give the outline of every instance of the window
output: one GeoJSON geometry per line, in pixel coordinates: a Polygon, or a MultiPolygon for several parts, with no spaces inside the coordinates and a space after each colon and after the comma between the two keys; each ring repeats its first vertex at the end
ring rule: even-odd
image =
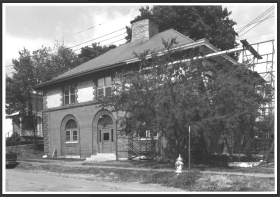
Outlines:
{"type": "Polygon", "coordinates": [[[65,127],[66,133],[66,137],[65,139],[66,143],[77,143],[78,141],[78,130],[77,126],[76,121],[72,120],[69,120],[66,125],[65,127]]]}
{"type": "MultiPolygon", "coordinates": [[[[151,132],[147,130],[146,133],[146,138],[151,138],[151,132]]],[[[158,137],[158,133],[153,133],[153,138],[157,138],[158,137]]]]}
{"type": "Polygon", "coordinates": [[[105,97],[112,95],[111,94],[111,78],[110,76],[108,77],[98,79],[98,86],[97,91],[98,97],[106,96],[105,97]]]}
{"type": "Polygon", "coordinates": [[[70,141],[70,137],[71,133],[70,135],[71,132],[70,131],[66,131],[66,141],[70,141]]]}
{"type": "MultiPolygon", "coordinates": [[[[140,139],[144,139],[143,140],[147,138],[151,138],[151,131],[147,130],[145,133],[141,133],[140,131],[139,135],[140,139]]],[[[158,137],[158,133],[154,133],[153,135],[153,139],[157,139],[158,137]]]]}
{"type": "Polygon", "coordinates": [[[104,141],[108,141],[109,139],[109,133],[103,133],[103,139],[104,141]]]}
{"type": "Polygon", "coordinates": [[[64,89],[64,105],[73,104],[75,103],[75,86],[73,85],[69,86],[65,86],[64,89]]]}

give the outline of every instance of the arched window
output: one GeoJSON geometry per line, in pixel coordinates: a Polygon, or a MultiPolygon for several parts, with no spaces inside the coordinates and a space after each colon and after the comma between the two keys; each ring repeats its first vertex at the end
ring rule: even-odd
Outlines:
{"type": "Polygon", "coordinates": [[[102,115],[104,116],[101,116],[98,122],[98,126],[105,127],[108,125],[108,126],[113,125],[113,121],[111,117],[107,115],[102,115]]]}
{"type": "Polygon", "coordinates": [[[66,123],[65,129],[66,133],[66,137],[65,141],[68,142],[78,142],[78,129],[77,124],[75,120],[72,119],[70,120],[66,123]]]}

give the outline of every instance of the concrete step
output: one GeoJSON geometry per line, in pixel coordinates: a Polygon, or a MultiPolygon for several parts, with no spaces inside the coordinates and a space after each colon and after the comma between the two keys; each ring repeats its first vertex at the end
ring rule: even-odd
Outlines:
{"type": "Polygon", "coordinates": [[[116,160],[116,155],[113,153],[99,153],[95,155],[91,155],[91,157],[87,158],[86,157],[86,161],[105,161],[116,160]]]}

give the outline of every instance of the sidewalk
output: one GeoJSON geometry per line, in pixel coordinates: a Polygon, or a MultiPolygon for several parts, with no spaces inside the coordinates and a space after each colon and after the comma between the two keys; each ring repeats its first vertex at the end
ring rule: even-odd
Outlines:
{"type": "MultiPolygon", "coordinates": [[[[56,160],[38,159],[29,159],[28,161],[20,160],[17,162],[22,163],[26,163],[38,165],[54,165],[68,167],[73,167],[84,168],[90,169],[90,168],[111,169],[117,169],[128,170],[141,171],[162,172],[175,172],[175,169],[161,169],[141,168],[125,167],[109,166],[105,166],[95,165],[93,164],[98,164],[98,162],[75,161],[56,160]],[[93,165],[83,165],[83,163],[90,163],[93,165]]],[[[253,173],[232,172],[209,171],[208,171],[200,171],[200,173],[207,174],[218,174],[231,175],[246,176],[250,176],[268,178],[275,178],[274,174],[253,173]]],[[[188,172],[188,170],[183,170],[183,172],[188,172]]]]}

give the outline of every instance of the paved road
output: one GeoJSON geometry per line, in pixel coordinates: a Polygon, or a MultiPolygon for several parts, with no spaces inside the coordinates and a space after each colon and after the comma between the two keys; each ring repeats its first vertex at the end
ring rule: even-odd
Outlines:
{"type": "Polygon", "coordinates": [[[99,177],[92,175],[78,175],[60,174],[48,172],[38,171],[21,171],[17,169],[6,169],[6,181],[5,186],[7,192],[186,192],[180,189],[174,188],[169,188],[163,187],[159,185],[153,184],[127,183],[111,182],[107,182],[99,177]]]}

